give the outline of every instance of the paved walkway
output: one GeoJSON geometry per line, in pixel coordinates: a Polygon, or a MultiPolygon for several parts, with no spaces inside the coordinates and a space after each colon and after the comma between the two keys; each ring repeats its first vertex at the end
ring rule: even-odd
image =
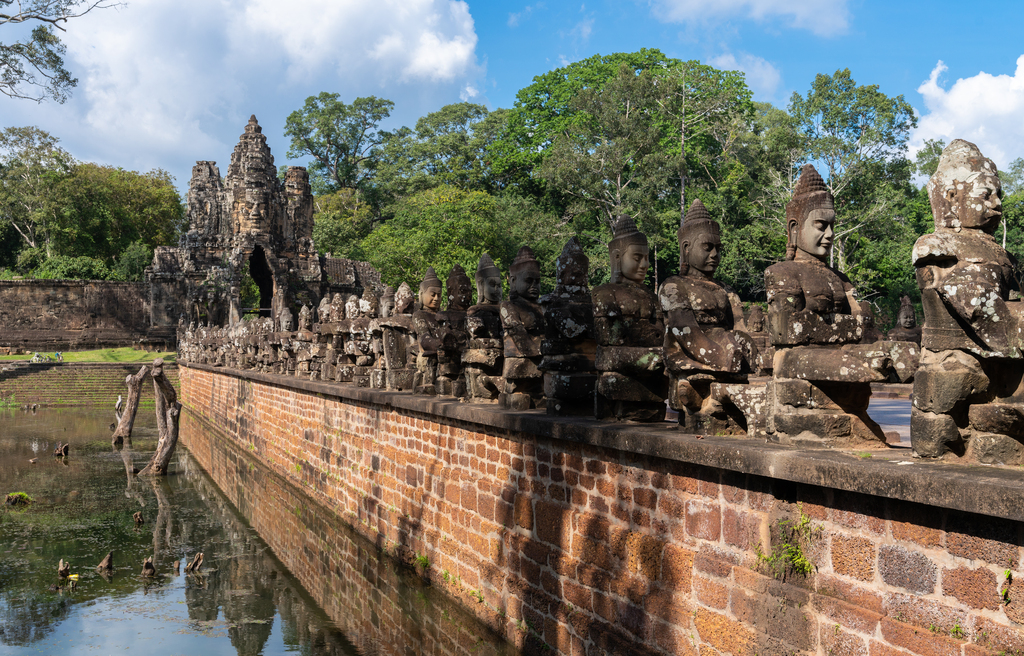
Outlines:
{"type": "Polygon", "coordinates": [[[898,432],[900,437],[899,442],[889,441],[894,446],[910,447],[910,427],[911,403],[910,399],[873,398],[870,403],[868,413],[881,427],[886,433],[893,432],[898,432]]]}

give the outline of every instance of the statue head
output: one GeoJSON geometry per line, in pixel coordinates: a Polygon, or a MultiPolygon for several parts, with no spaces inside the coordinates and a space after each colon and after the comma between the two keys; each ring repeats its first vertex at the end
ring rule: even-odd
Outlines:
{"type": "Polygon", "coordinates": [[[279,315],[279,330],[282,332],[292,332],[294,328],[294,322],[292,313],[289,308],[285,307],[279,315]]]}
{"type": "Polygon", "coordinates": [[[899,326],[905,329],[910,329],[916,327],[916,314],[913,305],[909,296],[903,296],[901,300],[901,305],[897,317],[897,322],[899,326]]]}
{"type": "Polygon", "coordinates": [[[803,167],[791,201],[786,208],[787,232],[787,259],[795,259],[799,253],[824,262],[830,253],[834,234],[835,214],[833,196],[813,165],[808,164],[803,167]]]}
{"type": "Polygon", "coordinates": [[[380,318],[386,318],[392,316],[394,311],[395,303],[396,291],[392,286],[387,286],[380,300],[380,318]]]}
{"type": "Polygon", "coordinates": [[[489,255],[485,253],[479,261],[475,276],[477,291],[477,301],[479,305],[498,304],[502,299],[501,273],[489,255]]]}
{"type": "Polygon", "coordinates": [[[870,327],[874,325],[875,319],[872,304],[868,301],[864,300],[859,302],[860,309],[863,319],[865,327],[870,327]]]}
{"type": "Polygon", "coordinates": [[[958,230],[962,228],[979,229],[991,234],[996,228],[1002,215],[1001,199],[1002,195],[1001,186],[996,166],[990,159],[984,157],[975,144],[956,138],[942,151],[937,170],[928,181],[928,191],[936,229],[947,228],[958,230]]]}
{"type": "Polygon", "coordinates": [[[721,252],[720,226],[711,217],[703,203],[698,198],[691,205],[682,224],[677,233],[680,251],[680,274],[702,277],[712,278],[720,262],[721,252]]]}
{"type": "Polygon", "coordinates": [[[347,298],[344,306],[345,318],[348,319],[354,319],[359,317],[359,297],[351,293],[347,298]]]}
{"type": "Polygon", "coordinates": [[[521,297],[530,301],[535,301],[539,298],[540,286],[540,268],[532,250],[529,246],[523,246],[518,252],[510,267],[510,299],[521,297]]]}
{"type": "Polygon", "coordinates": [[[626,280],[643,285],[649,266],[649,250],[647,238],[643,233],[639,231],[632,218],[626,215],[619,215],[612,225],[613,238],[608,245],[612,283],[621,283],[626,280]]]}
{"type": "Polygon", "coordinates": [[[360,314],[365,317],[373,318],[378,315],[379,304],[379,300],[372,288],[366,287],[359,302],[360,314]]]}
{"type": "Polygon", "coordinates": [[[748,319],[748,327],[753,332],[764,332],[765,315],[761,306],[756,304],[751,307],[748,319]]]}
{"type": "Polygon", "coordinates": [[[464,311],[472,304],[472,284],[465,271],[461,265],[457,264],[453,267],[447,279],[446,285],[447,289],[447,310],[464,311]]]}
{"type": "Polygon", "coordinates": [[[556,294],[588,295],[589,259],[584,252],[577,237],[573,236],[565,245],[555,264],[556,276],[556,294]]]}
{"type": "Polygon", "coordinates": [[[442,297],[442,286],[441,282],[438,278],[433,267],[428,267],[427,271],[419,287],[419,300],[422,308],[430,312],[436,312],[440,309],[442,297]]]}
{"type": "Polygon", "coordinates": [[[407,283],[403,282],[399,287],[395,294],[395,298],[394,315],[411,314],[415,300],[415,296],[407,283]]]}

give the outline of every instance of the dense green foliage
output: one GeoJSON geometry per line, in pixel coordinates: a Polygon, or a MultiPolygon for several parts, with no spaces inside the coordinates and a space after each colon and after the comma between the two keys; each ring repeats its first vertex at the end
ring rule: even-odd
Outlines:
{"type": "Polygon", "coordinates": [[[154,247],[176,243],[184,224],[184,208],[171,176],[159,169],[145,174],[86,162],[77,162],[58,145],[59,139],[33,126],[0,130],[0,264],[20,275],[44,278],[81,278],[138,281],[151,261],[154,247]]]}

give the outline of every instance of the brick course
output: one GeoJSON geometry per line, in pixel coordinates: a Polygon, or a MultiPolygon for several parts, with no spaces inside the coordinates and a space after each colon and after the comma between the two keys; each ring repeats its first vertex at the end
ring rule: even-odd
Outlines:
{"type": "Polygon", "coordinates": [[[1007,567],[1017,576],[1022,533],[1020,522],[638,453],[609,443],[595,444],[398,407],[369,391],[337,396],[298,389],[285,378],[253,380],[201,368],[181,367],[182,395],[189,412],[305,491],[368,538],[410,563],[420,553],[432,563],[427,575],[529,655],[546,643],[553,653],[598,656],[604,654],[978,654],[1012,650],[1024,644],[1024,634],[997,598],[1007,567]],[[762,558],[796,546],[816,567],[808,577],[785,568],[773,573],[762,558]],[[793,526],[806,516],[809,530],[785,543],[780,521],[793,526]]]}

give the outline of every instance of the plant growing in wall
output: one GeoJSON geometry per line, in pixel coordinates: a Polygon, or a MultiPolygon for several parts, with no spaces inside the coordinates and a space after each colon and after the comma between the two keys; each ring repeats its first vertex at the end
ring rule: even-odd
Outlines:
{"type": "Polygon", "coordinates": [[[784,581],[794,575],[806,577],[814,573],[816,566],[805,554],[805,550],[821,530],[821,526],[814,526],[808,516],[800,512],[798,520],[780,519],[771,526],[771,550],[766,554],[760,542],[755,548],[759,569],[779,580],[784,581]]]}

